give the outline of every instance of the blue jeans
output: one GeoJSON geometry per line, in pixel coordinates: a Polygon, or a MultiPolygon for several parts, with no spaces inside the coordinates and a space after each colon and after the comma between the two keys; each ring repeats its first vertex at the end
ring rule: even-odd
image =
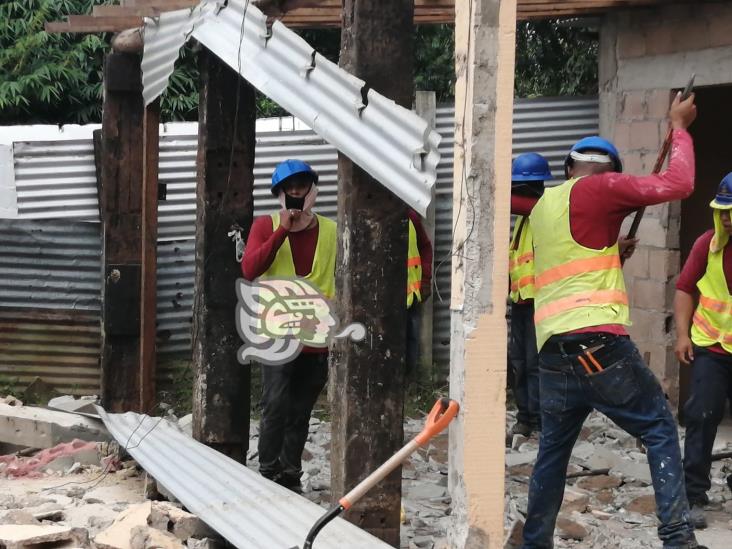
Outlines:
{"type": "Polygon", "coordinates": [[[710,475],[712,452],[717,429],[724,416],[727,398],[732,388],[732,355],[715,353],[695,346],[692,373],[691,395],[684,408],[684,417],[686,428],[684,456],[684,464],[687,492],[690,503],[705,504],[708,500],[706,493],[711,487],[710,475]]]}
{"type": "Polygon", "coordinates": [[[534,309],[533,302],[528,303],[512,304],[511,313],[510,362],[513,370],[514,380],[513,390],[518,410],[517,418],[518,422],[540,430],[539,373],[534,317],[534,309]]]}
{"type": "Polygon", "coordinates": [[[659,383],[643,361],[635,346],[629,338],[604,334],[577,334],[551,337],[539,354],[542,427],[539,452],[530,483],[528,511],[524,532],[524,549],[552,549],[556,518],[563,499],[567,469],[572,449],[585,419],[593,409],[600,411],[633,436],[641,438],[646,447],[656,500],[656,510],[659,521],[658,534],[666,549],[696,547],[683,480],[683,472],[676,424],[672,416],[659,383]],[[605,369],[590,375],[578,359],[581,355],[591,368],[593,363],[580,354],[579,345],[588,344],[595,360],[605,369]],[[593,352],[592,346],[603,345],[593,352]]]}

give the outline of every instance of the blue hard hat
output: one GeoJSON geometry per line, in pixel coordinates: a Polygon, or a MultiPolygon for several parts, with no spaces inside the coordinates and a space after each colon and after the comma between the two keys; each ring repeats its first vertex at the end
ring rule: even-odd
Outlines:
{"type": "Polygon", "coordinates": [[[533,153],[525,153],[520,155],[515,158],[512,164],[512,182],[520,183],[529,182],[541,182],[553,179],[548,162],[541,154],[533,153]]]}
{"type": "Polygon", "coordinates": [[[289,159],[280,163],[276,166],[272,176],[272,180],[271,191],[273,195],[277,196],[278,192],[277,187],[289,177],[299,174],[309,174],[312,178],[314,183],[318,183],[318,175],[309,164],[303,161],[295,159],[289,159]]]}
{"type": "MultiPolygon", "coordinates": [[[[598,151],[606,153],[611,157],[614,167],[614,172],[622,172],[622,164],[618,150],[611,142],[598,136],[591,136],[583,138],[579,141],[571,148],[570,153],[575,152],[598,151]]],[[[569,154],[565,160],[565,175],[569,178],[568,171],[569,164],[572,160],[569,154]]]]}
{"type": "Polygon", "coordinates": [[[711,208],[727,210],[732,209],[732,173],[728,173],[722,180],[719,185],[715,198],[710,203],[711,208]]]}

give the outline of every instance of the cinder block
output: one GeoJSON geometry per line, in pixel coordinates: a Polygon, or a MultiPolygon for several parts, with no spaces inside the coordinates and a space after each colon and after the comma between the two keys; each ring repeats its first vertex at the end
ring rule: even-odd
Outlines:
{"type": "Polygon", "coordinates": [[[622,118],[626,120],[632,120],[643,119],[646,114],[644,99],[644,92],[640,91],[631,91],[623,94],[623,103],[622,118]]]}
{"type": "Polygon", "coordinates": [[[624,166],[624,173],[636,175],[643,175],[643,162],[642,153],[638,151],[631,151],[629,150],[621,152],[621,156],[624,166]]]}
{"type": "Polygon", "coordinates": [[[643,279],[647,279],[649,276],[649,251],[646,247],[638,246],[635,251],[632,257],[625,262],[623,266],[623,272],[627,280],[628,277],[643,279]]]}
{"type": "Polygon", "coordinates": [[[659,122],[655,121],[650,121],[646,120],[642,121],[631,122],[630,144],[632,149],[657,150],[660,144],[659,122]]]}
{"type": "Polygon", "coordinates": [[[634,306],[641,309],[660,311],[665,311],[666,307],[666,284],[649,279],[645,280],[639,280],[635,281],[634,290],[634,306]]]}
{"type": "Polygon", "coordinates": [[[629,334],[636,343],[649,341],[650,323],[651,312],[637,307],[634,307],[631,311],[632,326],[628,327],[629,334]]]}
{"type": "Polygon", "coordinates": [[[630,28],[619,33],[617,44],[618,58],[623,59],[628,59],[640,57],[646,55],[646,43],[645,36],[641,33],[632,32],[630,28]]]}
{"type": "Polygon", "coordinates": [[[659,380],[666,378],[667,360],[667,353],[670,347],[670,344],[651,344],[646,347],[646,352],[650,354],[650,368],[659,380]]]}
{"type": "Polygon", "coordinates": [[[672,95],[668,89],[661,89],[648,91],[646,95],[647,115],[650,119],[666,120],[672,99],[672,95]]]}
{"type": "Polygon", "coordinates": [[[664,248],[667,246],[668,236],[668,232],[667,228],[663,226],[660,219],[654,218],[648,218],[644,217],[640,224],[638,234],[640,240],[640,244],[652,247],[660,248],[664,248]]]}
{"type": "Polygon", "coordinates": [[[667,54],[675,51],[674,42],[674,34],[675,30],[673,27],[665,25],[655,25],[646,29],[646,50],[645,54],[649,56],[654,56],[667,54]]]}
{"type": "Polygon", "coordinates": [[[707,19],[698,15],[700,14],[695,15],[683,21],[679,24],[675,25],[674,38],[674,50],[678,52],[703,50],[710,47],[709,25],[707,19]]]}
{"type": "Polygon", "coordinates": [[[676,250],[662,249],[654,249],[649,251],[649,275],[651,279],[666,283],[674,276],[678,273],[678,268],[680,260],[680,252],[676,250]]]}
{"type": "Polygon", "coordinates": [[[630,150],[630,124],[627,122],[616,122],[613,134],[613,142],[621,153],[621,159],[623,156],[623,151],[627,151],[630,150]]]}

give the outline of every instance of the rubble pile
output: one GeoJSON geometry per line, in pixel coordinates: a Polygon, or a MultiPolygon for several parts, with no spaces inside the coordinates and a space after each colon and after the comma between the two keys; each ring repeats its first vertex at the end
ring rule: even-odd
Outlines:
{"type": "MultiPolygon", "coordinates": [[[[626,549],[656,548],[660,546],[656,533],[655,500],[646,455],[637,440],[600,414],[593,413],[585,423],[573,451],[568,470],[570,476],[559,517],[555,538],[555,548],[581,548],[606,549],[622,547],[626,549]]],[[[538,440],[534,437],[528,440],[520,435],[514,435],[512,447],[506,450],[506,514],[507,548],[520,546],[520,531],[527,511],[529,480],[538,449],[538,440]]],[[[730,545],[716,545],[714,539],[727,537],[732,526],[732,491],[727,487],[726,479],[732,472],[732,462],[717,461],[713,464],[709,511],[710,529],[698,533],[699,540],[715,548],[724,548],[730,545]]],[[[718,442],[714,452],[728,451],[732,445],[725,442],[718,442]]]]}

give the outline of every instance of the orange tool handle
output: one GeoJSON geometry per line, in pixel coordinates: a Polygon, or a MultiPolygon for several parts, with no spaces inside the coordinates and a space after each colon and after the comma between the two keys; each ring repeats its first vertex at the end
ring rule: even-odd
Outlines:
{"type": "Polygon", "coordinates": [[[459,410],[459,405],[456,401],[446,398],[441,398],[435,403],[426,420],[426,423],[422,431],[415,437],[415,440],[421,447],[432,438],[444,430],[454,418],[457,414],[459,410]]]}

